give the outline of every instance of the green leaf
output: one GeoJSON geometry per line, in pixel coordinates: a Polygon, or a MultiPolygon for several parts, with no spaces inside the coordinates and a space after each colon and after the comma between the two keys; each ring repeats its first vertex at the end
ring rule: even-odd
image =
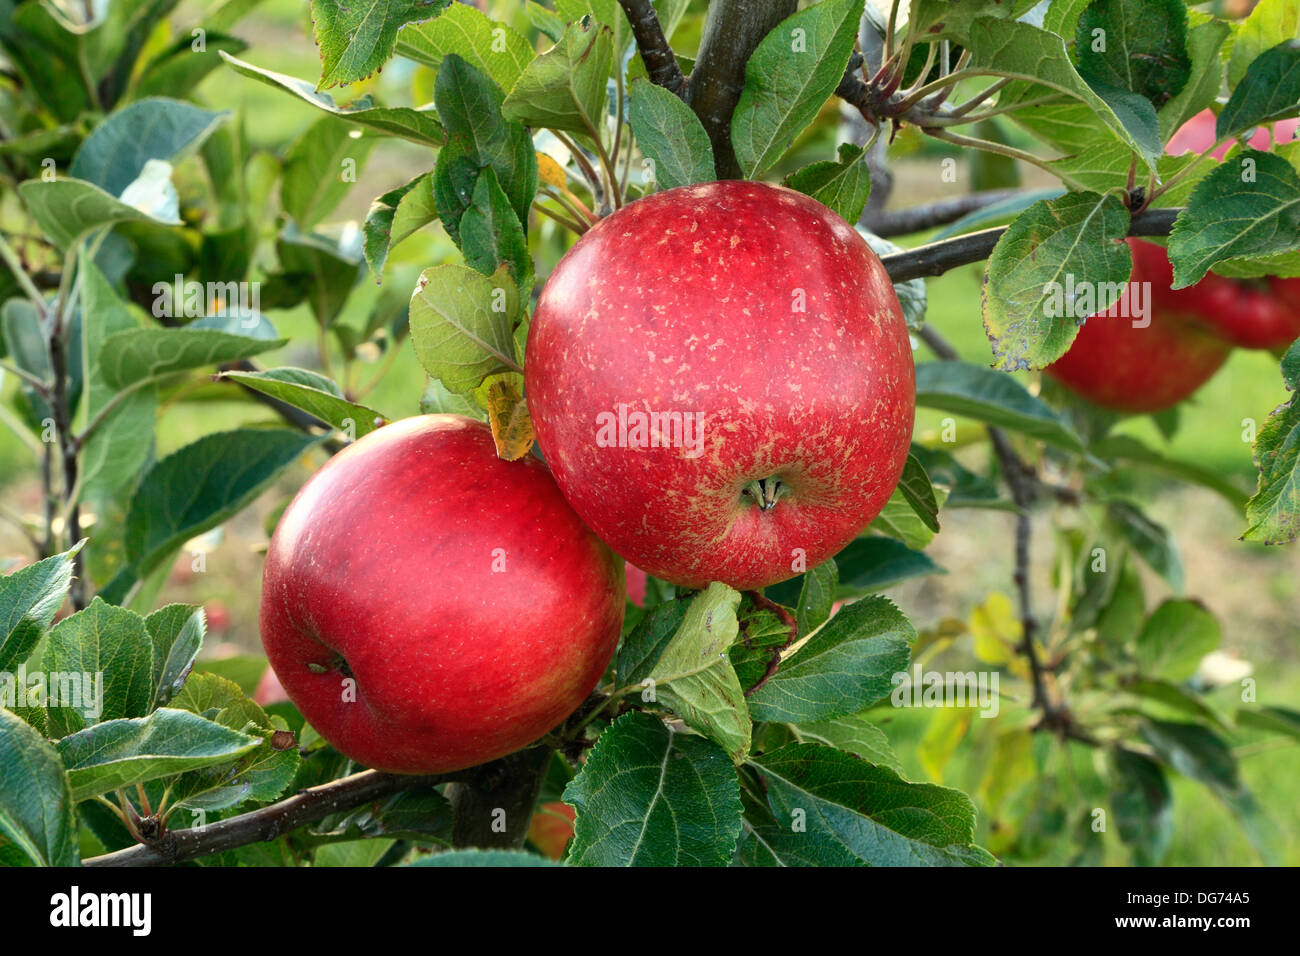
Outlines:
{"type": "Polygon", "coordinates": [[[280,188],[281,204],[302,232],[307,232],[324,219],[347,194],[376,139],[363,137],[348,124],[332,116],[325,116],[309,126],[291,145],[285,159],[280,188]]]}
{"type": "Polygon", "coordinates": [[[903,542],[892,537],[870,535],[857,538],[836,555],[834,559],[840,575],[837,597],[858,597],[871,592],[880,591],[910,577],[931,574],[947,573],[924,553],[910,548],[903,542]]]}
{"type": "Polygon", "coordinates": [[[216,810],[225,809],[250,801],[266,802],[278,798],[292,782],[300,764],[298,749],[293,746],[275,746],[276,724],[236,683],[211,673],[198,673],[190,676],[170,706],[196,714],[231,730],[260,738],[256,747],[232,761],[221,761],[188,771],[170,784],[175,803],[194,809],[216,810]]]}
{"type": "Polygon", "coordinates": [[[1242,80],[1251,64],[1267,50],[1288,39],[1300,39],[1300,4],[1293,0],[1261,0],[1237,29],[1229,49],[1228,82],[1230,87],[1235,88],[1242,80]]]}
{"type": "Polygon", "coordinates": [[[1220,53],[1225,40],[1232,34],[1232,27],[1220,19],[1208,18],[1204,22],[1194,23],[1187,36],[1187,50],[1192,67],[1191,78],[1180,92],[1159,109],[1158,115],[1162,142],[1167,142],[1178,129],[1193,116],[1214,103],[1223,85],[1224,65],[1220,53]]]}
{"type": "Polygon", "coordinates": [[[868,866],[897,866],[988,865],[992,859],[972,846],[975,808],[963,793],[929,784],[909,784],[889,768],[868,763],[846,753],[816,744],[796,742],[751,761],[764,780],[771,817],[760,826],[752,827],[741,854],[744,861],[764,865],[868,866]]]}
{"type": "Polygon", "coordinates": [[[807,637],[820,627],[830,618],[835,599],[838,577],[837,567],[833,560],[828,560],[804,574],[796,608],[796,621],[799,637],[807,637]]]}
{"type": "Polygon", "coordinates": [[[300,409],[354,438],[360,438],[387,423],[385,416],[371,408],[346,400],[337,384],[319,373],[292,367],[285,367],[259,372],[228,371],[221,374],[222,378],[234,381],[300,409]]]}
{"type": "Polygon", "coordinates": [[[653,179],[657,188],[666,189],[714,180],[716,175],[712,145],[702,124],[692,109],[676,95],[644,78],[632,80],[630,88],[629,117],[636,142],[643,155],[653,162],[653,179]]]}
{"type": "Polygon", "coordinates": [[[67,251],[92,230],[123,222],[160,223],[166,225],[179,225],[179,219],[162,219],[122,202],[94,184],[76,179],[58,179],[53,181],[31,180],[18,184],[17,191],[28,211],[41,229],[60,250],[67,251]]]}
{"type": "Polygon", "coordinates": [[[930,448],[913,442],[911,452],[925,468],[933,484],[946,489],[948,493],[945,508],[987,508],[1001,510],[1014,510],[1014,504],[1000,494],[997,488],[989,478],[971,471],[963,465],[950,453],[940,448],[930,448]]]}
{"type": "Polygon", "coordinates": [[[1183,211],[1176,218],[1167,248],[1174,272],[1174,290],[1196,284],[1217,262],[1234,257],[1258,257],[1300,249],[1300,179],[1294,166],[1281,156],[1246,148],[1211,171],[1194,188],[1183,211]]]}
{"type": "Polygon", "coordinates": [[[509,371],[522,372],[514,357],[513,331],[521,309],[518,291],[504,266],[490,277],[465,267],[449,263],[427,269],[422,273],[411,301],[409,321],[412,339],[417,357],[426,371],[453,393],[465,393],[477,388],[488,375],[509,371]]]}
{"type": "Polygon", "coordinates": [[[352,292],[360,273],[361,260],[354,250],[342,244],[341,239],[318,233],[304,234],[291,222],[275,243],[283,274],[278,278],[304,290],[290,301],[268,305],[264,291],[262,307],[285,308],[295,305],[305,297],[319,326],[329,328],[340,315],[352,292]]]}
{"type": "Polygon", "coordinates": [[[337,0],[312,0],[311,7],[315,41],[320,50],[322,68],[320,88],[356,82],[378,71],[393,54],[398,32],[407,24],[432,19],[448,7],[452,0],[367,0],[345,4],[337,0]]]}
{"type": "Polygon", "coordinates": [[[731,135],[737,159],[746,178],[757,178],[768,170],[812,121],[842,79],[856,36],[863,5],[857,0],[824,0],[783,20],[764,37],[745,66],[745,84],[731,120],[731,135]]]}
{"type": "Polygon", "coordinates": [[[60,675],[63,680],[50,679],[48,708],[49,736],[60,737],[107,720],[145,716],[153,707],[153,648],[144,619],[130,610],[107,604],[97,596],[85,609],[58,622],[50,631],[43,664],[47,675],[60,675]]]}
{"type": "Polygon", "coordinates": [[[1150,616],[1138,637],[1136,648],[1139,671],[1145,675],[1183,682],[1195,673],[1202,658],[1219,646],[1221,639],[1220,625],[1216,617],[1198,601],[1171,599],[1161,604],[1150,616]]]}
{"type": "Polygon", "coordinates": [[[1148,566],[1166,580],[1175,592],[1182,593],[1184,582],[1184,572],[1173,536],[1167,529],[1148,518],[1133,504],[1119,500],[1108,503],[1107,517],[1110,524],[1148,566]]]}
{"type": "Polygon", "coordinates": [[[81,144],[68,171],[70,178],[92,183],[116,198],[140,176],[148,159],[161,160],[174,166],[182,159],[196,151],[213,131],[230,117],[230,112],[212,112],[182,101],[160,97],[152,97],[134,102],[111,114],[81,144]]]}
{"type": "Polygon", "coordinates": [[[84,541],[65,552],[50,557],[0,578],[0,673],[10,673],[29,657],[62,604],[71,582],[74,558],[83,545],[84,541]]]}
{"type": "Polygon", "coordinates": [[[1300,342],[1292,344],[1284,357],[1282,366],[1285,385],[1294,393],[1289,401],[1275,409],[1258,432],[1253,450],[1255,462],[1260,471],[1257,489],[1246,505],[1247,530],[1242,535],[1243,540],[1258,540],[1270,545],[1294,541],[1300,533],[1300,399],[1296,390],[1300,385],[1300,342]]]}
{"type": "Polygon", "coordinates": [[[148,97],[168,94],[174,97],[187,97],[214,70],[222,65],[222,54],[239,54],[249,45],[242,40],[210,28],[204,38],[204,50],[194,49],[195,36],[185,33],[144,67],[135,91],[137,96],[148,97]]]}
{"type": "Polygon", "coordinates": [[[435,102],[448,136],[448,143],[439,153],[434,173],[433,194],[438,213],[450,237],[458,243],[460,218],[470,206],[480,169],[492,167],[521,224],[525,224],[538,182],[537,159],[530,134],[524,126],[506,120],[502,115],[503,94],[495,84],[458,55],[448,54],[442,61],[435,84],[435,102]]]}
{"type": "MultiPolygon", "coordinates": [[[[868,526],[868,533],[887,535],[897,539],[909,548],[918,551],[924,549],[933,540],[935,532],[909,501],[901,487],[895,489],[876,518],[868,526]]],[[[941,488],[934,490],[937,508],[943,506],[947,492],[941,488]]]]}
{"type": "Polygon", "coordinates": [[[288,340],[258,338],[207,329],[181,328],[137,328],[114,332],[103,340],[98,357],[97,375],[107,387],[117,389],[157,380],[174,373],[243,359],[283,346],[288,340]]]}
{"type": "Polygon", "coordinates": [[[565,788],[562,799],[576,808],[575,834],[565,862],[580,865],[609,866],[723,866],[731,860],[741,828],[741,807],[736,771],[726,753],[707,739],[675,731],[652,716],[633,711],[615,720],[601,736],[576,777],[565,788]]]}
{"type": "Polygon", "coordinates": [[[790,726],[798,741],[818,743],[852,754],[873,765],[886,767],[899,776],[904,776],[901,764],[891,747],[884,732],[864,714],[856,714],[810,723],[790,726]]]}
{"type": "Polygon", "coordinates": [[[56,752],[31,726],[7,710],[0,709],[0,833],[34,864],[49,866],[76,866],[79,862],[78,838],[72,795],[67,775],[56,752]]]}
{"type": "Polygon", "coordinates": [[[489,18],[473,6],[454,3],[435,20],[406,27],[397,36],[397,53],[437,71],[448,54],[456,53],[493,81],[502,91],[509,91],[535,56],[531,43],[507,24],[489,18]]]}
{"type": "Polygon", "coordinates": [[[751,726],[742,688],[727,653],[738,636],[737,610],[741,594],[716,581],[706,590],[692,598],[680,624],[670,637],[657,643],[653,657],[620,679],[643,686],[642,700],[653,700],[679,716],[686,724],[717,743],[737,764],[747,755],[751,740],[751,726]]]}
{"type": "Polygon", "coordinates": [[[691,604],[689,600],[665,601],[650,608],[643,617],[619,645],[615,666],[615,672],[619,686],[639,684],[648,677],[666,647],[682,627],[691,604]]]}
{"type": "Polygon", "coordinates": [[[1151,111],[1150,127],[1129,128],[1140,116],[1118,116],[1110,104],[1089,85],[1074,67],[1062,37],[1027,23],[984,16],[974,20],[970,33],[968,47],[972,55],[970,64],[978,73],[1009,78],[1013,81],[1000,92],[997,104],[999,109],[1057,94],[1064,97],[1060,106],[1050,104],[1014,113],[1014,118],[1023,123],[1032,115],[1032,131],[1045,138],[1055,138],[1050,129],[1043,131],[1041,121],[1057,118],[1067,126],[1066,136],[1073,141],[1096,138],[1097,121],[1129,149],[1138,154],[1149,169],[1163,150],[1151,111]]]}
{"type": "Polygon", "coordinates": [[[1266,862],[1271,862],[1275,855],[1276,830],[1268,825],[1250,792],[1239,779],[1237,763],[1227,743],[1210,729],[1198,724],[1145,720],[1139,729],[1142,737],[1162,759],[1181,774],[1206,786],[1221,800],[1237,818],[1248,838],[1266,862]]]}
{"type": "Polygon", "coordinates": [[[1065,300],[1065,289],[1076,286],[1096,288],[1096,312],[1106,311],[1118,298],[1132,270],[1131,253],[1123,240],[1129,230],[1130,214],[1113,194],[1070,193],[1059,198],[1035,203],[1012,223],[998,241],[988,263],[983,296],[984,325],[999,369],[1010,370],[1046,367],[1067,351],[1086,315],[1074,315],[1075,303],[1065,300]]]}
{"type": "Polygon", "coordinates": [[[55,746],[67,770],[75,801],[158,778],[234,759],[257,746],[258,740],[183,710],[161,708],[145,718],[110,720],[60,739],[55,746]]]}
{"type": "Polygon", "coordinates": [[[856,223],[861,217],[870,193],[870,175],[863,148],[849,143],[838,146],[839,160],[818,162],[805,167],[787,177],[784,184],[810,196],[833,210],[849,223],[856,223]]]}
{"type": "Polygon", "coordinates": [[[563,38],[552,48],[532,60],[507,95],[502,106],[502,114],[508,120],[532,127],[540,127],[580,134],[600,143],[606,115],[607,81],[613,60],[613,38],[609,28],[587,19],[569,25],[563,38]]]}
{"type": "Polygon", "coordinates": [[[264,490],[286,468],[325,438],[282,428],[242,429],[210,434],[157,462],[143,479],[130,503],[126,524],[126,548],[136,576],[143,579],[172,555],[185,541],[224,522],[264,490]]]}
{"type": "Polygon", "coordinates": [[[523,226],[500,185],[494,170],[490,166],[479,173],[469,208],[464,213],[459,224],[461,245],[467,264],[489,277],[504,265],[520,291],[521,298],[526,298],[532,283],[532,263],[523,226]]]}
{"type": "Polygon", "coordinates": [[[200,650],[206,633],[205,611],[200,606],[185,604],[168,604],[145,617],[145,624],[152,644],[153,656],[152,707],[165,706],[179,691],[189,673],[200,650]]]}
{"type": "Polygon", "coordinates": [[[909,453],[897,488],[914,512],[931,531],[937,533],[940,529],[938,518],[939,506],[934,489],[924,467],[915,455],[909,453]]]}
{"type": "Polygon", "coordinates": [[[1248,68],[1245,75],[1218,116],[1215,135],[1220,139],[1242,134],[1256,126],[1300,114],[1300,40],[1288,40],[1261,54],[1248,68]]]}
{"type": "Polygon", "coordinates": [[[922,363],[916,366],[917,405],[963,416],[1016,431],[1066,450],[1082,451],[1081,441],[1052,408],[1028,392],[1022,384],[1011,377],[988,368],[956,361],[922,363]]]}
{"type": "Polygon", "coordinates": [[[522,851],[508,850],[462,849],[433,853],[405,865],[415,867],[553,867],[561,865],[538,855],[522,851]]]}
{"type": "Polygon", "coordinates": [[[844,607],[794,653],[786,656],[775,675],[749,697],[750,712],[756,720],[775,722],[807,722],[856,713],[890,694],[893,688],[892,675],[906,670],[916,632],[903,614],[889,601],[880,597],[868,597],[844,607]]]}
{"type": "Polygon", "coordinates": [[[1173,797],[1165,772],[1159,764],[1136,752],[1117,746],[1111,753],[1111,786],[1110,801],[1120,839],[1133,850],[1135,864],[1145,866],[1158,865],[1167,851],[1174,832],[1173,797]]]}
{"type": "Polygon", "coordinates": [[[388,254],[394,246],[417,229],[437,219],[437,212],[433,202],[431,174],[425,173],[373,200],[363,225],[363,248],[366,261],[377,281],[381,279],[388,254]],[[409,214],[418,206],[423,208],[424,215],[413,217],[409,214]],[[406,205],[406,214],[403,218],[403,224],[399,225],[398,215],[406,205]]]}
{"type": "Polygon", "coordinates": [[[1300,712],[1285,708],[1273,706],[1263,706],[1254,708],[1238,708],[1234,719],[1238,726],[1292,737],[1300,740],[1300,712]]]}
{"type": "MultiPolygon", "coordinates": [[[[334,117],[389,136],[403,139],[423,146],[440,147],[445,141],[445,133],[433,110],[405,107],[381,107],[374,104],[369,94],[340,107],[331,95],[320,91],[309,81],[255,66],[223,51],[220,56],[237,72],[271,87],[283,90],[334,117]]],[[[337,179],[338,166],[332,172],[333,179],[337,179]]]]}
{"type": "Polygon", "coordinates": [[[1247,497],[1234,482],[1218,471],[1195,463],[1167,457],[1143,444],[1139,439],[1130,435],[1114,434],[1090,445],[1090,452],[1104,461],[1115,463],[1126,462],[1186,480],[1217,492],[1236,509],[1243,509],[1247,497]]]}
{"type": "Polygon", "coordinates": [[[1226,732],[1229,728],[1226,720],[1198,694],[1186,686],[1157,678],[1135,678],[1121,682],[1124,689],[1146,701],[1154,702],[1162,708],[1173,711],[1180,716],[1187,716],[1198,721],[1215,725],[1226,732]]]}
{"type": "Polygon", "coordinates": [[[1188,16],[1183,0],[1094,0],[1083,12],[1078,22],[1075,38],[1080,73],[1091,82],[1119,88],[1142,96],[1158,109],[1185,87],[1191,75],[1191,61],[1187,50],[1188,16]],[[1099,40],[1104,49],[1096,50],[1099,40]]]}
{"type": "MultiPolygon", "coordinates": [[[[140,387],[121,400],[96,427],[83,446],[80,477],[85,496],[115,495],[136,479],[145,467],[153,445],[153,436],[157,413],[157,397],[154,388],[140,387]]],[[[83,367],[89,370],[86,386],[85,415],[87,422],[94,421],[114,398],[120,387],[103,380],[103,365],[95,361],[102,353],[105,340],[115,333],[138,329],[138,322],[101,272],[88,257],[81,257],[82,307],[85,314],[95,318],[86,324],[82,335],[83,367]]]]}

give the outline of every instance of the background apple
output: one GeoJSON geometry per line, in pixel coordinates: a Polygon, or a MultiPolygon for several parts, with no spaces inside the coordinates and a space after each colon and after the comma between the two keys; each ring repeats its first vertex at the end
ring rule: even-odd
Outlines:
{"type": "Polygon", "coordinates": [[[540,852],[552,859],[558,860],[563,859],[568,842],[574,835],[574,824],[576,813],[573,807],[560,801],[550,801],[540,805],[531,820],[527,838],[540,852]]]}
{"type": "Polygon", "coordinates": [[[1151,412],[1171,407],[1194,393],[1223,364],[1232,346],[1212,332],[1193,305],[1198,295],[1198,287],[1171,291],[1172,269],[1163,247],[1129,238],[1133,259],[1132,283],[1150,283],[1150,323],[1144,327],[1134,327],[1134,319],[1121,314],[1122,304],[1087,319],[1067,353],[1044,372],[1098,405],[1127,412],[1151,412]]]}
{"type": "Polygon", "coordinates": [[[459,416],[437,415],[404,419],[379,429],[340,452],[306,483],[279,521],[267,555],[261,611],[262,637],[270,662],[288,694],[311,724],[342,752],[365,765],[390,772],[434,773],[476,765],[518,750],[558,724],[582,702],[605,670],[619,637],[625,600],[621,564],[578,519],[539,460],[499,460],[487,426],[459,416]]]}
{"type": "MultiPolygon", "coordinates": [[[[1196,114],[1175,132],[1165,149],[1167,153],[1175,156],[1190,152],[1200,153],[1216,141],[1216,126],[1217,118],[1213,111],[1207,108],[1196,114]]],[[[1295,139],[1300,119],[1289,119],[1273,124],[1271,134],[1267,126],[1260,126],[1247,141],[1256,149],[1266,150],[1273,141],[1282,144],[1295,139]]],[[[1223,159],[1234,144],[1230,141],[1218,147],[1211,155],[1215,159],[1223,159]]]]}
{"type": "Polygon", "coordinates": [[[543,289],[529,332],[526,391],[537,438],[562,490],[575,509],[614,550],[655,577],[693,588],[718,580],[737,588],[757,588],[788,578],[834,554],[874,518],[896,485],[907,454],[914,417],[914,371],[908,334],[897,298],[877,257],[853,228],[824,206],[797,192],[756,182],[726,181],[673,189],[633,202],[590,229],[557,266],[543,289]],[[698,447],[687,447],[683,432],[618,430],[615,442],[600,429],[622,410],[630,414],[672,413],[700,426],[698,447]]]}

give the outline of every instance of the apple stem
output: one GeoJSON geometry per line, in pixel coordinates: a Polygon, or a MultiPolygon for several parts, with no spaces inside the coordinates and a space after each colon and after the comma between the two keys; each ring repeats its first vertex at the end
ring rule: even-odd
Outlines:
{"type": "Polygon", "coordinates": [[[761,511],[765,513],[773,509],[784,491],[784,486],[780,480],[774,477],[769,477],[752,481],[747,484],[742,493],[750,497],[761,511]]]}

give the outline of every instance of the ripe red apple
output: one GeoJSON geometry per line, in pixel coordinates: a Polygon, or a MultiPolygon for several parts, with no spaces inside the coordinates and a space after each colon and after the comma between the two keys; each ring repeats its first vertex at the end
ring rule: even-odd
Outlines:
{"type": "MultiPolygon", "coordinates": [[[[1199,153],[1208,148],[1215,142],[1217,118],[1213,111],[1207,108],[1196,114],[1179,128],[1170,139],[1166,149],[1167,153],[1174,156],[1189,152],[1199,153]]],[[[1251,146],[1265,151],[1273,141],[1282,144],[1295,139],[1300,119],[1290,119],[1273,124],[1271,137],[1269,127],[1261,126],[1252,134],[1248,141],[1251,146]]],[[[1210,156],[1222,160],[1234,143],[1229,141],[1216,149],[1210,156]]]]}
{"type": "Polygon", "coordinates": [[[625,562],[625,572],[626,592],[629,599],[638,606],[644,606],[648,584],[646,572],[628,562],[625,562]]]}
{"type": "Polygon", "coordinates": [[[1066,355],[1045,369],[1047,374],[1098,405],[1127,412],[1151,412],[1168,408],[1189,397],[1223,364],[1232,347],[1212,332],[1194,306],[1200,287],[1171,291],[1172,269],[1163,247],[1129,238],[1133,259],[1132,283],[1149,283],[1149,325],[1136,328],[1122,301],[1111,308],[1086,320],[1066,355]]]}
{"type": "Polygon", "coordinates": [[[568,842],[574,835],[575,808],[560,801],[550,801],[542,804],[531,820],[527,838],[538,850],[551,859],[558,860],[563,858],[568,842]]]}
{"type": "Polygon", "coordinates": [[[539,460],[499,460],[487,426],[458,415],[432,415],[401,420],[373,432],[334,456],[300,491],[280,519],[266,557],[260,627],[271,666],[307,721],[344,754],[374,769],[405,773],[446,772],[490,761],[530,744],[569,715],[600,680],[619,638],[625,600],[620,561],[580,522],[539,460]]]}
{"type": "Polygon", "coordinates": [[[740,589],[760,588],[792,576],[836,553],[876,516],[895,487],[906,459],[914,418],[914,373],[909,337],[897,298],[878,258],[853,228],[817,201],[787,189],[755,182],[727,181],[671,189],[634,202],[597,223],[563,258],[546,283],[529,330],[525,387],[537,439],[564,493],[577,512],[615,551],[654,577],[693,588],[718,580],[740,589]]]}

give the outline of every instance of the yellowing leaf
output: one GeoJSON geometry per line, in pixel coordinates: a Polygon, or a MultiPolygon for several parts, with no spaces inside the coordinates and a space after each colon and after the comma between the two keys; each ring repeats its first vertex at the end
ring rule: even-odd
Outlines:
{"type": "Polygon", "coordinates": [[[538,173],[540,182],[562,190],[566,189],[566,176],[563,168],[553,157],[541,152],[537,152],[538,173]]]}
{"type": "Polygon", "coordinates": [[[969,707],[941,707],[936,710],[928,728],[918,748],[918,757],[927,776],[936,783],[942,782],[944,768],[969,730],[974,710],[969,707]]]}
{"type": "Polygon", "coordinates": [[[985,602],[972,610],[969,622],[969,628],[974,638],[974,653],[979,660],[991,664],[1006,664],[1014,659],[1016,646],[1021,640],[1022,630],[1009,597],[1000,591],[989,594],[985,602]]]}
{"type": "Polygon", "coordinates": [[[534,443],[534,432],[527,406],[516,383],[512,379],[518,376],[503,376],[491,381],[487,390],[487,407],[491,429],[499,457],[511,461],[519,459],[528,453],[534,443]]]}

